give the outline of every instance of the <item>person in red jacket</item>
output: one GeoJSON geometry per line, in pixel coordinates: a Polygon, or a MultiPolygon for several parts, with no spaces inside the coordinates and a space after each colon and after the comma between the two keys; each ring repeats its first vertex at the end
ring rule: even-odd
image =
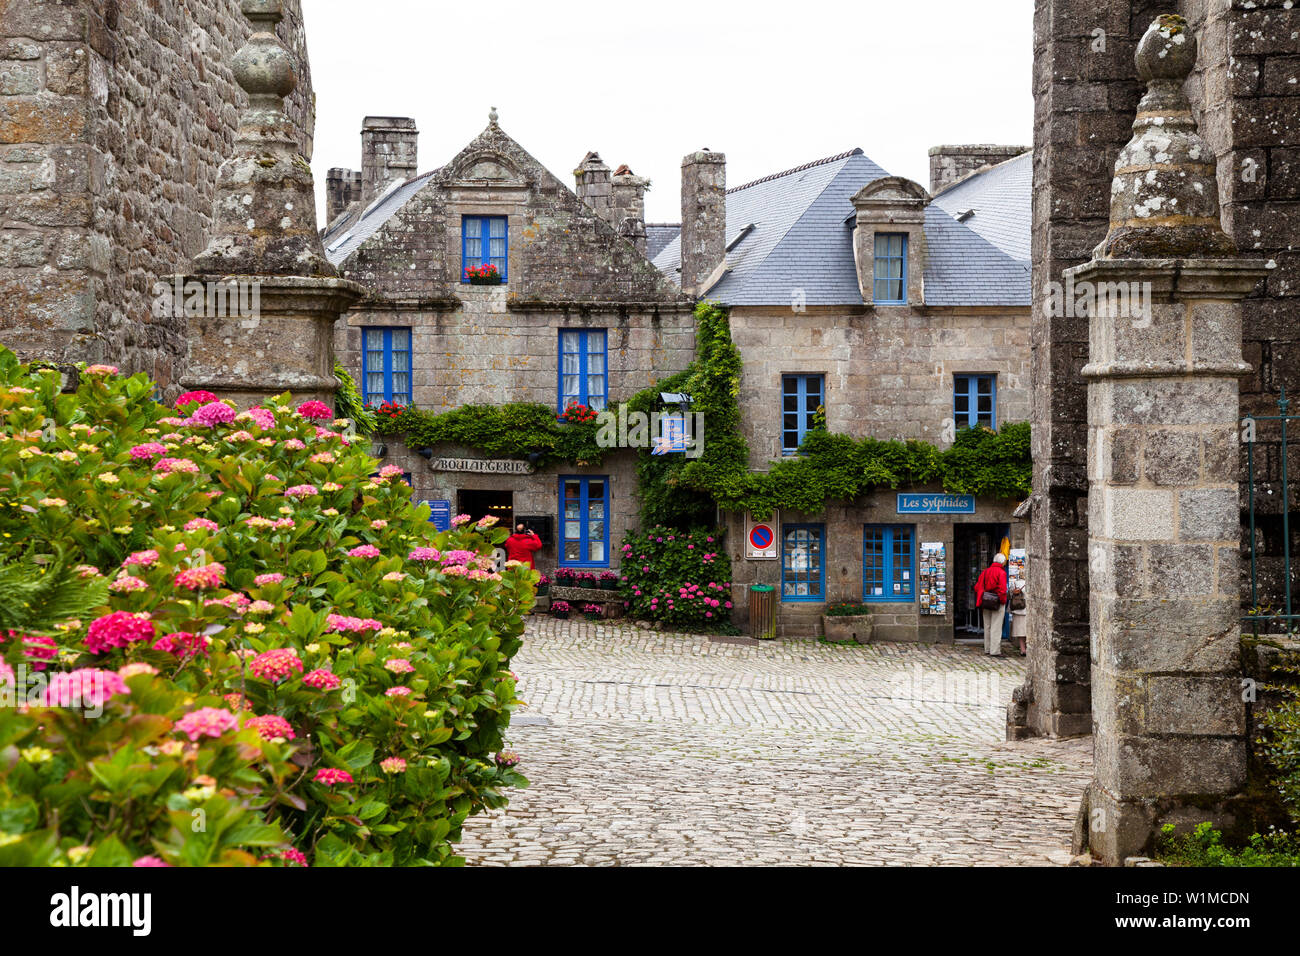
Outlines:
{"type": "Polygon", "coordinates": [[[517,526],[515,532],[507,538],[504,544],[508,560],[515,560],[525,563],[531,568],[535,568],[534,553],[543,547],[543,543],[538,535],[530,530],[521,522],[517,526]]]}
{"type": "Polygon", "coordinates": [[[1001,656],[1001,645],[1004,619],[1008,596],[1007,591],[1006,556],[999,552],[994,555],[993,561],[979,576],[975,585],[975,595],[976,605],[981,609],[984,632],[985,653],[991,656],[1001,656]],[[985,593],[996,595],[998,603],[995,608],[985,607],[984,598],[985,593]]]}

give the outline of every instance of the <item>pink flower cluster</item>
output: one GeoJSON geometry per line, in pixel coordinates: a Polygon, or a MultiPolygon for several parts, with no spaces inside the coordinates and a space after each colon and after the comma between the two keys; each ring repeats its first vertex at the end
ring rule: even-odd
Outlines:
{"type": "Polygon", "coordinates": [[[169,458],[165,457],[155,463],[153,470],[165,474],[178,473],[197,474],[200,470],[198,464],[188,459],[169,458]]]}
{"type": "Polygon", "coordinates": [[[26,635],[23,641],[23,645],[27,661],[32,663],[33,670],[40,671],[46,670],[48,665],[44,662],[52,660],[57,657],[58,647],[53,638],[39,635],[26,635]]]}
{"type": "Polygon", "coordinates": [[[395,477],[401,477],[403,474],[403,468],[397,465],[385,465],[379,469],[378,478],[385,480],[395,477]]]}
{"type": "Polygon", "coordinates": [[[302,498],[319,494],[318,490],[314,485],[308,484],[304,484],[287,488],[284,494],[288,497],[302,498]]]}
{"type": "Polygon", "coordinates": [[[444,553],[441,558],[441,561],[444,566],[453,565],[467,565],[479,556],[475,552],[466,550],[453,550],[444,553]]]}
{"type": "Polygon", "coordinates": [[[415,669],[409,660],[400,658],[387,660],[384,665],[386,669],[392,673],[398,674],[414,672],[415,669]]]}
{"type": "Polygon", "coordinates": [[[43,706],[58,707],[80,706],[98,708],[114,695],[126,695],[130,693],[121,676],[115,671],[92,668],[83,668],[68,672],[56,673],[50,677],[48,685],[40,694],[39,701],[43,706]]]}
{"type": "Polygon", "coordinates": [[[408,556],[408,560],[419,561],[433,561],[438,560],[441,556],[441,552],[434,548],[426,547],[420,547],[411,551],[408,556]]]}
{"type": "Polygon", "coordinates": [[[85,641],[88,651],[93,654],[100,654],[112,647],[123,648],[132,643],[154,639],[156,633],[155,628],[147,615],[121,611],[117,611],[97,619],[90,623],[85,641]]]}
{"type": "Polygon", "coordinates": [[[254,676],[277,684],[295,672],[301,673],[305,668],[295,649],[289,648],[279,648],[266,651],[254,657],[249,663],[249,670],[254,676]]]}
{"type": "Polygon", "coordinates": [[[237,412],[230,406],[223,402],[213,401],[198,408],[191,415],[190,422],[195,425],[207,427],[214,427],[221,424],[228,424],[234,422],[237,412]]]}
{"type": "Polygon", "coordinates": [[[174,723],[173,730],[185,734],[192,742],[204,736],[217,738],[237,727],[236,716],[229,711],[220,708],[206,707],[191,712],[174,723]]]}
{"type": "Polygon", "coordinates": [[[209,564],[185,569],[177,573],[172,580],[175,586],[194,591],[219,587],[224,580],[225,568],[222,564],[215,562],[209,564]]]}
{"type": "Polygon", "coordinates": [[[137,577],[129,575],[122,575],[113,581],[108,585],[109,589],[115,593],[131,593],[148,589],[148,583],[137,577]]]}
{"type": "Polygon", "coordinates": [[[381,629],[383,625],[380,621],[373,619],[364,619],[355,617],[333,614],[329,614],[327,618],[327,630],[338,633],[351,632],[362,632],[381,629]]]}
{"type": "Polygon", "coordinates": [[[180,408],[187,405],[195,403],[211,403],[217,401],[217,396],[209,391],[201,390],[195,390],[183,393],[175,400],[175,407],[180,408]]]}
{"type": "Polygon", "coordinates": [[[143,460],[155,457],[160,457],[166,455],[167,449],[165,445],[155,442],[149,442],[134,446],[130,450],[131,458],[137,460],[143,460]]]}
{"type": "Polygon", "coordinates": [[[299,415],[309,419],[318,420],[332,420],[334,416],[332,410],[326,405],[319,401],[312,400],[300,404],[297,409],[299,415]]]}
{"type": "Polygon", "coordinates": [[[187,532],[202,530],[210,532],[214,532],[218,531],[220,527],[217,522],[201,517],[197,517],[183,525],[183,530],[187,532]]]}
{"type": "Polygon", "coordinates": [[[316,669],[303,675],[302,682],[307,685],[322,690],[332,690],[338,688],[341,684],[339,677],[326,669],[316,669]]]}
{"type": "Polygon", "coordinates": [[[151,567],[160,560],[160,556],[157,550],[151,549],[131,553],[122,563],[123,568],[135,567],[137,566],[146,568],[151,567]]]}
{"type": "Polygon", "coordinates": [[[380,761],[380,767],[383,772],[393,774],[405,772],[407,768],[407,762],[404,758],[398,757],[390,757],[380,761]]]}
{"type": "Polygon", "coordinates": [[[347,552],[348,556],[362,558],[378,558],[381,554],[379,549],[373,545],[368,544],[355,547],[347,552]]]}
{"type": "Polygon", "coordinates": [[[262,739],[273,740],[277,738],[294,739],[295,735],[288,721],[277,715],[265,715],[248,718],[245,722],[245,727],[251,727],[257,730],[262,739]]]}
{"type": "Polygon", "coordinates": [[[282,582],[284,579],[284,575],[277,572],[273,572],[255,576],[254,583],[259,586],[265,586],[282,582]]]}
{"type": "Polygon", "coordinates": [[[252,420],[263,430],[268,430],[274,427],[275,423],[275,418],[273,412],[259,406],[258,407],[250,408],[247,413],[252,420]]]}
{"type": "Polygon", "coordinates": [[[314,781],[327,785],[344,784],[350,784],[354,782],[351,774],[344,770],[333,768],[320,768],[314,776],[314,781]]]}

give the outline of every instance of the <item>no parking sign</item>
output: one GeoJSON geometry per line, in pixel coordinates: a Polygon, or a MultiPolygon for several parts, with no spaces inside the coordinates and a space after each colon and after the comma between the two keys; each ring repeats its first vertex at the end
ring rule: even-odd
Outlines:
{"type": "Polygon", "coordinates": [[[769,521],[754,521],[752,516],[747,516],[746,527],[746,558],[751,559],[775,559],[778,555],[778,546],[776,531],[777,524],[775,517],[769,521]]]}

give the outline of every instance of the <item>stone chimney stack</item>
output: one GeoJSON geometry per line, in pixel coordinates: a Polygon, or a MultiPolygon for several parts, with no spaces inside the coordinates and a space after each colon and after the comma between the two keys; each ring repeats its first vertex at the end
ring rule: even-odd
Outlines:
{"type": "Polygon", "coordinates": [[[354,202],[361,198],[361,171],[335,167],[328,170],[326,195],[327,201],[327,217],[325,226],[329,225],[354,202]]]}
{"type": "Polygon", "coordinates": [[[574,171],[577,195],[602,219],[616,226],[613,218],[611,173],[609,168],[603,161],[597,152],[591,151],[586,154],[579,166],[574,171]]]}
{"type": "Polygon", "coordinates": [[[406,180],[417,174],[417,151],[418,131],[414,119],[406,117],[367,116],[364,121],[362,132],[362,200],[368,203],[381,193],[394,180],[406,180]]]}
{"type": "Polygon", "coordinates": [[[1009,145],[970,144],[966,145],[940,145],[929,149],[930,177],[930,194],[933,195],[979,169],[1000,163],[1029,151],[1032,147],[1009,145]]]}
{"type": "Polygon", "coordinates": [[[646,253],[646,243],[644,195],[650,184],[649,178],[636,176],[627,165],[621,165],[615,172],[611,182],[612,189],[611,198],[614,225],[622,236],[632,242],[642,254],[646,253]]]}
{"type": "Polygon", "coordinates": [[[725,259],[726,231],[726,194],[725,155],[704,149],[684,156],[681,166],[681,284],[683,292],[693,295],[702,294],[709,279],[725,259]]]}

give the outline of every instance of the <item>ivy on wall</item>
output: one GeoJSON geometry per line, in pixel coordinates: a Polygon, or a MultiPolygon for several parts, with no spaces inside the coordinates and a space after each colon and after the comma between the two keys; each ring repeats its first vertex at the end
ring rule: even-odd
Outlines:
{"type": "MultiPolygon", "coordinates": [[[[1031,489],[1030,424],[1006,424],[997,432],[982,428],[963,430],[946,451],[920,440],[888,441],[830,433],[819,427],[809,432],[797,456],[780,460],[766,472],[751,472],[738,401],[743,360],[731,338],[728,312],[719,303],[705,302],[696,307],[696,358],[683,370],[637,393],[625,403],[628,411],[650,413],[661,408],[660,392],[684,393],[691,396],[690,412],[704,414],[703,450],[701,456],[639,454],[637,469],[642,524],[683,528],[713,523],[716,509],[747,511],[764,520],[779,508],[818,515],[830,500],[853,500],[878,488],[940,483],[947,493],[1023,499],[1031,489]]],[[[561,424],[552,407],[534,403],[515,403],[497,406],[469,405],[439,413],[408,407],[394,415],[376,414],[376,435],[403,436],[409,448],[449,443],[465,446],[492,456],[526,458],[536,453],[539,467],[558,462],[597,465],[611,449],[597,444],[598,422],[561,424]]]]}

